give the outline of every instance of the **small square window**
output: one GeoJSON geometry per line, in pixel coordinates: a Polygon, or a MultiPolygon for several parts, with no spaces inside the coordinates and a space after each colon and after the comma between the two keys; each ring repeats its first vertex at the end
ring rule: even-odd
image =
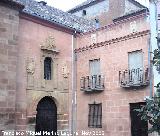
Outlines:
{"type": "Polygon", "coordinates": [[[102,128],[102,104],[101,103],[99,104],[89,104],[89,108],[88,123],[88,127],[95,128],[102,128]]]}

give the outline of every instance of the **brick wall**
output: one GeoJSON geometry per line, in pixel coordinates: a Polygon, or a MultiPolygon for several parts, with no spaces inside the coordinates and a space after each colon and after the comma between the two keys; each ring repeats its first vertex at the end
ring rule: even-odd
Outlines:
{"type": "Polygon", "coordinates": [[[131,33],[130,28],[130,24],[131,20],[112,26],[109,26],[94,33],[97,35],[97,44],[91,44],[91,34],[90,33],[79,36],[78,48],[81,48],[77,52],[77,87],[78,85],[77,92],[77,130],[88,130],[92,132],[96,130],[104,131],[105,135],[110,136],[131,136],[130,108],[129,104],[132,103],[143,102],[145,96],[149,95],[149,87],[146,87],[138,89],[125,89],[120,87],[119,80],[119,71],[124,70],[128,68],[128,52],[130,52],[138,50],[142,50],[143,54],[143,60],[144,66],[148,64],[148,42],[149,38],[148,25],[145,21],[144,17],[140,18],[134,20],[137,22],[138,31],[134,33],[131,33]],[[93,59],[100,59],[100,64],[101,74],[105,76],[105,83],[104,81],[105,89],[102,93],[86,93],[80,90],[80,77],[89,75],[89,60],[93,59]],[[102,103],[102,128],[96,129],[92,128],[88,128],[88,115],[89,111],[88,104],[94,103],[94,101],[98,103],[102,103]]]}
{"type": "Polygon", "coordinates": [[[15,124],[15,110],[16,90],[16,78],[17,62],[17,58],[18,48],[17,44],[18,36],[18,32],[19,18],[18,11],[15,10],[4,6],[5,5],[0,5],[0,130],[14,130],[15,124]]]}

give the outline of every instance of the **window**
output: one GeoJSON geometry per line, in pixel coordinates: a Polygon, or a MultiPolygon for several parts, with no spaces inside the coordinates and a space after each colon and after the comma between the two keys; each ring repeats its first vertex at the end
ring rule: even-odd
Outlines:
{"type": "Polygon", "coordinates": [[[129,64],[129,71],[130,69],[129,73],[129,77],[130,81],[134,84],[139,84],[143,77],[143,54],[142,50],[137,50],[139,51],[134,51],[128,54],[129,64]]]}
{"type": "Polygon", "coordinates": [[[102,126],[102,104],[100,103],[101,104],[97,104],[93,103],[95,104],[89,104],[89,108],[88,123],[88,127],[95,128],[101,128],[102,126]]]}
{"type": "Polygon", "coordinates": [[[93,59],[95,60],[90,60],[89,63],[89,67],[90,75],[93,75],[91,76],[96,75],[100,75],[100,59],[93,59]]]}
{"type": "Polygon", "coordinates": [[[138,50],[136,51],[130,52],[128,53],[128,57],[129,61],[128,59],[129,63],[129,69],[131,69],[142,68],[143,66],[143,54],[142,50],[138,50]]]}
{"type": "Polygon", "coordinates": [[[46,57],[44,61],[44,79],[49,80],[51,80],[52,70],[52,59],[50,57],[46,57]]]}
{"type": "Polygon", "coordinates": [[[85,16],[86,14],[86,10],[83,10],[82,15],[85,16]]]}

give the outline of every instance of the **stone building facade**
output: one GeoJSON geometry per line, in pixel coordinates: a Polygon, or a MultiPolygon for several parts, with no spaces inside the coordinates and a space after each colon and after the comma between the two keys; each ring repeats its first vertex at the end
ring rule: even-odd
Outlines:
{"type": "Polygon", "coordinates": [[[16,83],[17,75],[17,69],[18,45],[18,41],[17,41],[19,37],[18,29],[19,25],[19,12],[23,7],[23,6],[17,3],[13,2],[11,6],[6,6],[5,2],[0,5],[0,59],[0,108],[0,130],[12,130],[15,126],[15,121],[16,101],[17,97],[16,95],[17,89],[16,91],[17,85],[17,81],[16,83]]]}
{"type": "MultiPolygon", "coordinates": [[[[30,21],[30,18],[25,19],[27,17],[22,15],[20,20],[19,35],[20,33],[19,44],[19,50],[18,67],[22,74],[18,74],[19,86],[17,90],[18,94],[19,106],[24,109],[27,113],[26,118],[28,122],[28,130],[34,130],[37,111],[37,106],[39,101],[46,96],[52,98],[56,104],[57,108],[57,117],[58,129],[64,129],[68,128],[69,112],[69,90],[71,90],[71,87],[69,83],[70,79],[71,65],[71,47],[72,35],[49,27],[43,26],[37,23],[30,21]],[[51,74],[51,80],[44,79],[44,64],[46,58],[51,58],[52,71],[51,74]],[[63,40],[60,39],[63,37],[63,40]],[[26,103],[27,100],[27,105],[26,103]]],[[[22,121],[21,123],[16,125],[22,125],[22,121]]]]}
{"type": "Polygon", "coordinates": [[[68,106],[71,105],[72,89],[72,84],[71,80],[72,74],[72,45],[74,45],[74,35],[76,29],[78,31],[76,32],[85,31],[90,28],[94,28],[94,24],[91,22],[50,7],[44,3],[31,0],[16,0],[12,1],[8,0],[2,0],[0,3],[0,12],[1,24],[0,28],[1,52],[1,62],[0,60],[1,68],[0,72],[1,74],[0,82],[1,86],[0,95],[0,129],[3,135],[7,135],[7,131],[32,131],[32,132],[41,130],[42,127],[48,131],[49,127],[54,127],[54,131],[61,130],[68,130],[70,126],[69,125],[71,118],[71,107],[68,106]],[[55,120],[54,124],[51,120],[55,120]],[[40,9],[43,9],[43,13],[40,9]]]}
{"type": "MultiPolygon", "coordinates": [[[[53,129],[53,131],[66,130],[72,130],[77,131],[81,136],[83,131],[89,130],[93,132],[97,130],[105,135],[120,136],[131,136],[130,106],[135,104],[144,102],[144,98],[149,95],[149,86],[148,88],[149,72],[148,50],[149,44],[149,26],[146,20],[147,16],[147,9],[137,10],[138,6],[133,13],[121,16],[116,14],[114,19],[111,24],[105,26],[97,29],[95,22],[67,13],[61,11],[57,9],[50,7],[43,2],[37,2],[33,0],[1,0],[0,3],[0,91],[0,130],[3,136],[4,132],[13,131],[32,131],[30,132],[53,129]],[[138,59],[137,67],[130,67],[134,62],[133,55],[139,54],[138,59]],[[93,114],[95,111],[95,106],[100,106],[97,112],[98,124],[95,123],[93,114]],[[132,73],[131,68],[138,72],[132,73]]],[[[115,6],[111,6],[108,10],[114,11],[115,6]]],[[[123,4],[122,0],[118,1],[123,4]]],[[[112,1],[113,5],[117,4],[112,1]]]]}

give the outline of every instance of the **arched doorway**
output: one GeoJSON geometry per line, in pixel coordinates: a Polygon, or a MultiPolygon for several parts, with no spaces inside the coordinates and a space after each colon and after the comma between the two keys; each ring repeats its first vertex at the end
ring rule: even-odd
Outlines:
{"type": "Polygon", "coordinates": [[[37,131],[35,132],[40,132],[40,130],[42,135],[44,134],[42,133],[43,131],[52,132],[52,133],[57,131],[57,108],[55,103],[52,99],[51,97],[46,97],[42,98],[39,102],[37,106],[36,124],[35,130],[37,131]]]}

